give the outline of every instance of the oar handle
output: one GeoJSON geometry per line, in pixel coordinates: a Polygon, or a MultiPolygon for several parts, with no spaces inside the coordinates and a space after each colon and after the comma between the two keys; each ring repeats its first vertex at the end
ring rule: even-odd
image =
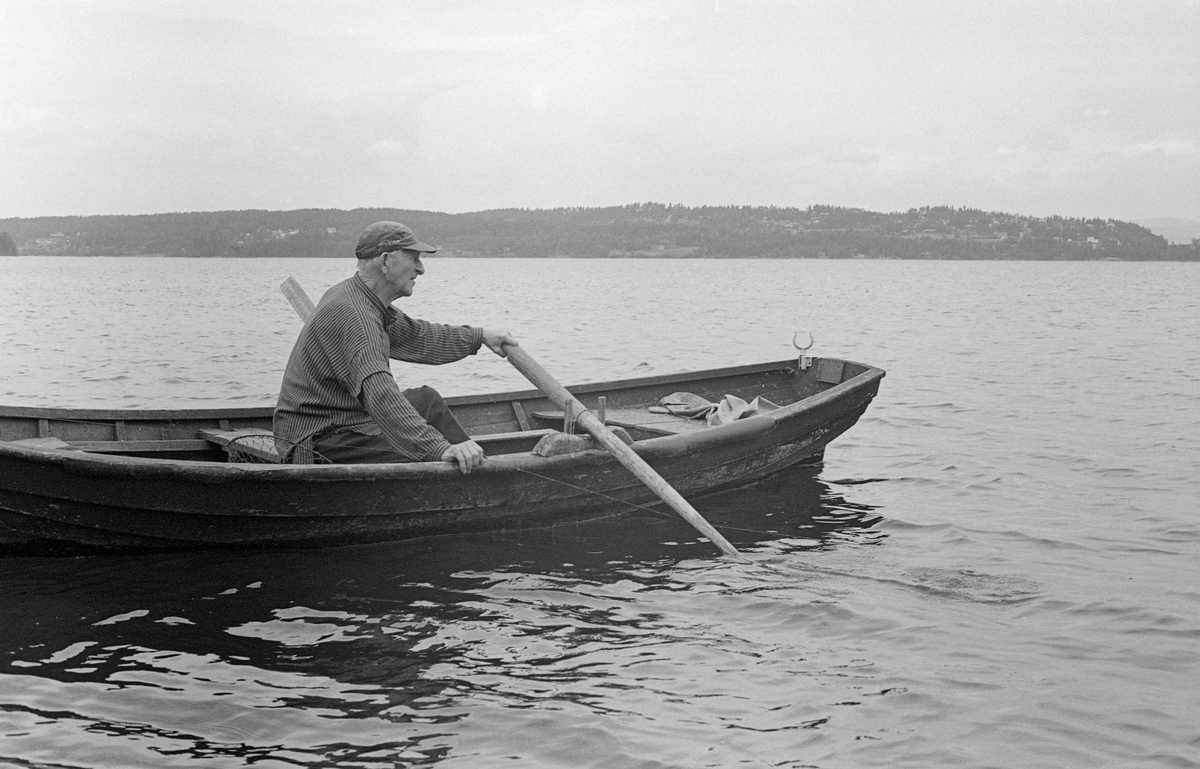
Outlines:
{"type": "Polygon", "coordinates": [[[280,290],[303,321],[307,322],[315,310],[315,305],[299,283],[293,277],[289,277],[280,285],[280,290]]]}
{"type": "Polygon", "coordinates": [[[508,360],[516,368],[574,421],[600,442],[620,462],[690,524],[728,555],[740,557],[739,551],[696,511],[679,493],[633,450],[618,438],[591,412],[584,407],[571,393],[552,376],[522,347],[507,345],[503,348],[508,360]]]}

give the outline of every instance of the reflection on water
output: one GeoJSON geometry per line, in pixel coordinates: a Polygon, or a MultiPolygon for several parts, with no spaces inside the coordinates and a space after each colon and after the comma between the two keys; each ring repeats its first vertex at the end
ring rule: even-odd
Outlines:
{"type": "MultiPolygon", "coordinates": [[[[715,601],[756,602],[778,588],[780,568],[799,553],[853,543],[864,547],[882,541],[871,506],[849,502],[810,465],[770,478],[750,489],[697,499],[697,507],[751,557],[746,565],[720,559],[674,514],[636,512],[592,524],[336,549],[1,560],[0,576],[16,598],[6,606],[5,661],[9,669],[0,688],[7,705],[6,754],[61,759],[104,736],[118,739],[111,755],[142,765],[155,756],[366,765],[430,762],[452,756],[462,743],[461,722],[483,709],[573,708],[582,720],[629,707],[645,719],[689,692],[675,690],[663,673],[710,655],[756,658],[761,651],[708,623],[715,601]]],[[[496,735],[520,749],[522,737],[496,735]]]]}

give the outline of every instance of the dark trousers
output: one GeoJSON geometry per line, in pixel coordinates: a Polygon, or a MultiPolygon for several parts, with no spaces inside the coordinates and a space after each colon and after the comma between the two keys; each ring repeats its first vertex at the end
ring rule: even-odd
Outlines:
{"type": "MultiPolygon", "coordinates": [[[[347,463],[385,463],[414,461],[398,453],[383,435],[365,435],[346,428],[318,439],[314,441],[313,449],[320,463],[322,457],[326,461],[338,464],[347,463]]],[[[437,430],[453,445],[471,440],[437,391],[429,386],[403,390],[403,395],[426,421],[437,430]]]]}

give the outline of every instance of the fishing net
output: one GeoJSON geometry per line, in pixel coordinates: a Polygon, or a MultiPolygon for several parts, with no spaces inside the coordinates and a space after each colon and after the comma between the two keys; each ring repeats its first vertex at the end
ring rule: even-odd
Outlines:
{"type": "Polygon", "coordinates": [[[233,463],[277,464],[281,461],[277,451],[275,437],[271,433],[240,435],[230,440],[225,447],[227,454],[227,461],[233,463]]]}

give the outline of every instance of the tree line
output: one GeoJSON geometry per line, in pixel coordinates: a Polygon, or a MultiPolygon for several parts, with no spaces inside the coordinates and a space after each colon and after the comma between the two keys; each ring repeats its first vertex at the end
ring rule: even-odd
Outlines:
{"type": "Polygon", "coordinates": [[[457,214],[387,208],[353,209],[254,210],[115,216],[13,218],[0,220],[0,251],[30,255],[159,255],[173,257],[351,257],[358,234],[370,222],[393,219],[411,225],[423,240],[442,247],[446,257],[575,257],[811,258],[1200,260],[1200,241],[1175,246],[1140,225],[1110,219],[1042,218],[965,208],[925,207],[890,214],[827,205],[801,208],[746,206],[691,207],[656,203],[636,203],[617,207],[537,209],[504,209],[457,214]]]}

